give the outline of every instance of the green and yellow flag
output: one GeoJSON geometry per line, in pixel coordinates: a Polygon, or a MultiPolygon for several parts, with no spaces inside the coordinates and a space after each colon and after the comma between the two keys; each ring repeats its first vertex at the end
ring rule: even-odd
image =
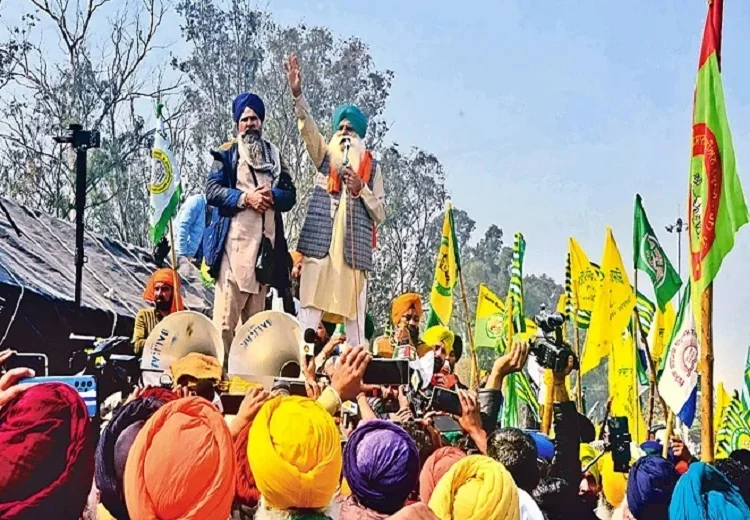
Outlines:
{"type": "Polygon", "coordinates": [[[452,206],[448,204],[445,213],[442,231],[442,235],[437,258],[434,281],[430,297],[431,310],[428,319],[427,326],[441,325],[449,326],[453,305],[453,293],[458,280],[460,265],[459,250],[456,237],[452,206]]]}
{"type": "Polygon", "coordinates": [[[569,266],[571,291],[569,296],[571,305],[576,310],[576,323],[578,327],[585,329],[589,327],[595,298],[599,290],[603,276],[600,268],[595,264],[590,262],[588,256],[575,239],[570,236],[569,245],[568,262],[569,266]]]}
{"type": "Polygon", "coordinates": [[[640,195],[636,193],[634,216],[633,245],[634,265],[639,269],[647,273],[653,284],[658,306],[662,311],[678,292],[682,284],[680,277],[672,265],[660,244],[648,220],[640,195]]]}
{"type": "Polygon", "coordinates": [[[722,415],[716,439],[715,452],[716,459],[724,458],[728,458],[731,453],[738,449],[750,449],[750,410],[743,403],[740,397],[739,392],[735,391],[729,404],[725,409],[722,415]]]}
{"type": "MultiPolygon", "coordinates": [[[[481,347],[497,349],[501,341],[503,329],[503,319],[505,315],[505,305],[503,301],[484,284],[480,284],[478,294],[474,333],[476,349],[481,347]]],[[[533,321],[527,318],[525,321],[526,332],[518,335],[522,340],[527,341],[537,335],[537,326],[533,321]]]]}
{"type": "MultiPolygon", "coordinates": [[[[735,234],[748,220],[748,211],[737,172],[731,134],[726,114],[725,102],[720,70],[720,54],[722,34],[723,0],[710,0],[699,60],[699,68],[695,87],[689,191],[689,225],[691,280],[693,287],[693,304],[695,309],[700,305],[701,295],[712,282],[720,269],[723,260],[733,247],[735,234]]],[[[697,311],[695,315],[698,328],[701,313],[697,311]]]]}
{"type": "Polygon", "coordinates": [[[636,299],[631,286],[610,226],[606,231],[605,243],[602,260],[601,269],[603,276],[602,282],[593,305],[591,321],[581,362],[581,376],[585,374],[598,366],[602,359],[609,354],[615,341],[619,341],[622,333],[629,323],[636,303],[636,299]]]}

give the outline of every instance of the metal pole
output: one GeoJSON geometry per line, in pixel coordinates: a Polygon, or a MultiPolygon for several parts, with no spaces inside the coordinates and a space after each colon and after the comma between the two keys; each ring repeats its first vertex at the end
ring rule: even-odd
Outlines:
{"type": "Polygon", "coordinates": [[[82,281],[83,266],[85,262],[84,249],[84,216],[86,201],[87,169],[87,154],[86,149],[76,148],[76,193],[75,198],[76,220],[75,266],[75,293],[74,300],[76,309],[79,309],[81,305],[82,281]]]}

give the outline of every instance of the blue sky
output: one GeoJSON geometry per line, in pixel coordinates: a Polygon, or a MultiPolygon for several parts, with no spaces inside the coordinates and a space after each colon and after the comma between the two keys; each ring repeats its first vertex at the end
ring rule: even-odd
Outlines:
{"type": "MultiPolygon", "coordinates": [[[[612,226],[626,265],[630,265],[633,199],[640,192],[653,227],[675,263],[676,239],[663,228],[686,210],[692,94],[706,4],[705,0],[667,0],[608,2],[590,0],[525,2],[519,0],[447,2],[402,1],[348,2],[297,0],[270,0],[263,4],[280,23],[325,25],[344,38],[355,34],[369,45],[377,66],[394,70],[395,77],[385,117],[393,124],[388,139],[405,147],[417,146],[436,154],[445,166],[453,203],[477,220],[476,240],[494,222],[510,237],[517,229],[527,236],[526,273],[548,273],[562,283],[568,235],[576,237],[594,262],[600,259],[606,225],[612,226]]],[[[740,231],[734,248],[715,283],[715,321],[716,377],[734,387],[740,384],[750,333],[746,295],[750,295],[747,262],[750,258],[750,225],[740,231]]],[[[750,72],[745,57],[750,44],[750,6],[738,0],[726,1],[723,52],[724,85],[741,181],[750,195],[750,72]]],[[[166,30],[165,39],[180,53],[177,24],[166,30]]],[[[11,20],[23,4],[13,0],[3,20],[11,20]]]]}
{"type": "MultiPolygon", "coordinates": [[[[612,226],[626,265],[630,265],[633,202],[635,193],[640,192],[653,227],[676,263],[676,239],[663,228],[682,214],[685,219],[692,94],[706,4],[704,0],[635,2],[565,1],[433,2],[411,1],[351,2],[289,0],[268,3],[276,18],[285,24],[304,22],[329,26],[340,35],[356,35],[369,44],[377,65],[396,71],[386,116],[393,126],[388,138],[404,146],[415,145],[435,153],[446,167],[448,185],[455,205],[470,212],[481,233],[494,222],[509,236],[518,229],[527,237],[526,272],[547,272],[562,281],[567,237],[576,236],[594,262],[600,259],[606,225],[612,226]]],[[[736,387],[740,384],[750,332],[746,299],[750,292],[746,263],[750,258],[750,226],[743,229],[715,284],[715,322],[716,378],[736,387]]],[[[750,186],[750,73],[744,58],[750,45],[750,5],[732,0],[726,2],[723,57],[724,81],[740,176],[747,193],[750,186]]]]}

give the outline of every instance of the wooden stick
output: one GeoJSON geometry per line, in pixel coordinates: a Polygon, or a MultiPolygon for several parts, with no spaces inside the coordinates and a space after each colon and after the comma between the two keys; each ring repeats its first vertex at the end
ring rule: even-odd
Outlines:
{"type": "MultiPolygon", "coordinates": [[[[586,412],[583,408],[582,385],[582,375],[579,369],[577,373],[576,404],[579,412],[585,416],[586,412]]],[[[581,356],[580,335],[578,326],[577,325],[577,318],[578,310],[576,305],[574,309],[573,328],[574,326],[574,338],[576,355],[580,362],[581,356]]]]}
{"type": "Polygon", "coordinates": [[[701,460],[712,465],[714,461],[713,398],[713,374],[714,362],[712,336],[712,314],[713,284],[711,283],[701,295],[700,308],[701,313],[700,332],[700,341],[701,357],[700,361],[701,405],[701,460]]]}
{"type": "Polygon", "coordinates": [[[663,458],[668,459],[668,452],[671,438],[673,434],[674,424],[675,417],[673,411],[669,410],[667,419],[665,440],[662,453],[663,458]]]}
{"type": "Polygon", "coordinates": [[[554,378],[551,369],[544,369],[543,380],[545,383],[545,400],[543,408],[543,412],[541,430],[545,435],[549,435],[552,423],[554,392],[554,378]]]}
{"type": "Polygon", "coordinates": [[[171,253],[173,281],[173,285],[174,289],[173,294],[173,298],[177,298],[177,308],[184,308],[180,287],[177,277],[179,276],[177,272],[178,264],[177,266],[176,247],[173,231],[173,219],[170,217],[169,224],[169,230],[171,246],[171,253]]]}
{"type": "Polygon", "coordinates": [[[601,425],[599,436],[599,440],[604,440],[604,428],[609,417],[611,411],[611,407],[613,398],[609,397],[606,404],[605,409],[605,413],[601,425]]]}
{"type": "Polygon", "coordinates": [[[479,390],[480,385],[480,377],[478,363],[473,334],[470,321],[467,295],[466,294],[462,273],[459,269],[458,273],[461,290],[467,329],[472,363],[471,367],[470,388],[479,390]]]}

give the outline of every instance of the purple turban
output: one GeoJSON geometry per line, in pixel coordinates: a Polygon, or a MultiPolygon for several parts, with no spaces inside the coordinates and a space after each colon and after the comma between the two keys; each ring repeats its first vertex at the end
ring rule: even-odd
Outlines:
{"type": "Polygon", "coordinates": [[[163,402],[153,397],[136,399],[122,406],[103,430],[96,450],[95,467],[95,479],[96,485],[100,492],[102,504],[113,516],[121,520],[125,520],[129,518],[123,494],[123,473],[128,454],[135,438],[147,419],[163,406],[163,402]]]}
{"type": "Polygon", "coordinates": [[[631,513],[637,520],[658,519],[666,518],[668,509],[678,476],[672,463],[656,455],[650,455],[641,458],[632,466],[627,483],[627,502],[631,513]]]}
{"type": "Polygon", "coordinates": [[[391,422],[380,420],[370,420],[360,424],[348,440],[344,449],[344,459],[343,472],[353,494],[361,505],[379,513],[392,514],[401,509],[418,481],[420,469],[419,454],[415,443],[404,429],[391,422]]]}
{"type": "Polygon", "coordinates": [[[245,92],[238,95],[233,102],[232,107],[232,113],[234,122],[237,123],[245,109],[249,107],[254,111],[262,122],[265,118],[265,105],[261,98],[255,94],[245,92]]]}

